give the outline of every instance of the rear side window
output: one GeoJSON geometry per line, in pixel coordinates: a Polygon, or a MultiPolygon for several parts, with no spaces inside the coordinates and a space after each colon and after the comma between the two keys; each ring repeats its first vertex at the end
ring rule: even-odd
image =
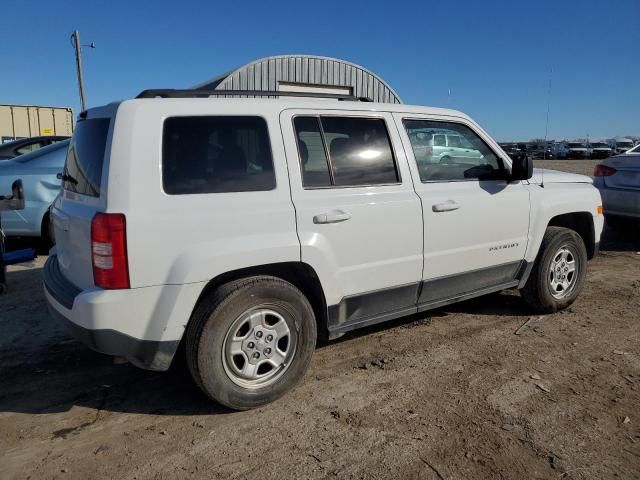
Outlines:
{"type": "Polygon", "coordinates": [[[163,137],[162,172],[163,189],[168,195],[260,191],[275,189],[276,183],[266,121],[259,117],[225,116],[197,116],[195,117],[170,117],[164,122],[163,137]]]}
{"type": "Polygon", "coordinates": [[[79,120],[69,146],[65,163],[64,180],[63,186],[65,190],[85,195],[99,197],[104,157],[110,120],[102,118],[79,120]]]}
{"type": "Polygon", "coordinates": [[[320,127],[319,118],[315,117],[297,117],[294,121],[296,132],[300,160],[303,173],[303,187],[321,187],[332,185],[330,174],[325,148],[320,127]]]}
{"type": "Polygon", "coordinates": [[[304,187],[380,185],[398,183],[399,177],[384,119],[370,118],[322,116],[320,117],[296,117],[294,123],[300,156],[304,187]]]}

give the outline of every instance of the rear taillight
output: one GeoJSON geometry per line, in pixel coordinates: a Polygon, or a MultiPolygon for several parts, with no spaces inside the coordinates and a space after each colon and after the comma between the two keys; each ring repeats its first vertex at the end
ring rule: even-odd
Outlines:
{"type": "Polygon", "coordinates": [[[594,177],[599,177],[610,176],[616,173],[617,170],[615,168],[604,165],[599,164],[595,166],[594,171],[594,177]]]}
{"type": "Polygon", "coordinates": [[[92,257],[94,284],[105,289],[123,289],[130,288],[128,265],[126,237],[126,219],[123,214],[107,213],[97,213],[93,218],[91,227],[92,257]]]}

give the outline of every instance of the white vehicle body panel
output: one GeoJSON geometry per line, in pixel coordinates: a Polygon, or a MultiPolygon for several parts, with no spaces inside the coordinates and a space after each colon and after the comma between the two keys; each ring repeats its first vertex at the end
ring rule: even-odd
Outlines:
{"type": "Polygon", "coordinates": [[[526,262],[534,262],[537,255],[547,226],[554,217],[570,213],[588,213],[592,216],[596,243],[600,238],[604,224],[604,217],[598,213],[598,207],[603,204],[598,190],[593,187],[592,182],[573,184],[569,187],[564,183],[553,183],[548,181],[545,174],[544,187],[534,184],[530,186],[531,200],[531,220],[529,234],[529,244],[525,257],[526,262]]]}

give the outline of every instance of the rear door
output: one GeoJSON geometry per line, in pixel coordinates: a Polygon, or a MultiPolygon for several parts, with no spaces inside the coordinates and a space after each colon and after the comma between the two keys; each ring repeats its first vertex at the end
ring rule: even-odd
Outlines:
{"type": "Polygon", "coordinates": [[[330,315],[330,329],[335,331],[412,312],[415,308],[422,271],[422,219],[420,202],[414,190],[406,159],[398,136],[390,114],[377,112],[285,110],[280,116],[290,174],[291,192],[296,212],[297,230],[301,245],[301,259],[315,269],[323,284],[330,315]]]}
{"type": "Polygon", "coordinates": [[[91,245],[91,223],[96,211],[103,211],[106,203],[106,197],[102,179],[106,177],[105,159],[109,153],[110,135],[113,123],[108,109],[89,110],[87,117],[79,119],[68,149],[63,174],[63,189],[51,207],[51,219],[54,226],[58,263],[63,275],[77,287],[83,289],[93,285],[93,275],[91,245]]]}

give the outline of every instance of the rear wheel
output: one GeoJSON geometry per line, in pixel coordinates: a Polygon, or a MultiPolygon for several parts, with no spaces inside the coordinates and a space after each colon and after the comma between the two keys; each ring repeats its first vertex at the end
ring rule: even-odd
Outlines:
{"type": "Polygon", "coordinates": [[[313,310],[305,296],[293,285],[278,278],[266,276],[256,276],[232,282],[219,288],[198,307],[188,328],[186,342],[187,363],[195,381],[210,398],[232,409],[244,410],[260,406],[273,401],[291,389],[303,376],[310,362],[316,343],[316,325],[313,310]]]}
{"type": "Polygon", "coordinates": [[[565,308],[572,304],[579,294],[583,287],[587,264],[587,254],[583,240],[575,231],[560,227],[548,227],[546,231],[532,271],[526,284],[521,293],[526,302],[535,309],[544,313],[552,313],[565,308]]]}

